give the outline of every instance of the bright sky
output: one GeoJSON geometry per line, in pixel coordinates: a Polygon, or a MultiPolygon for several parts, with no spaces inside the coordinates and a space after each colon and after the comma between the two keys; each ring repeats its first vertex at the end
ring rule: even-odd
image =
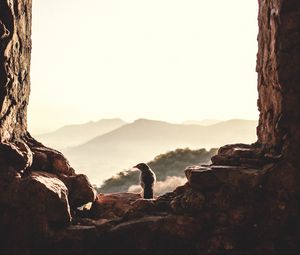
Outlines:
{"type": "Polygon", "coordinates": [[[257,47],[257,1],[249,0],[150,0],[33,0],[33,41],[31,75],[32,86],[29,107],[29,131],[40,132],[54,129],[66,124],[80,123],[103,118],[119,117],[129,121],[139,118],[146,118],[177,122],[188,120],[200,120],[208,118],[223,120],[233,118],[257,119],[257,76],[255,71],[257,47]]]}

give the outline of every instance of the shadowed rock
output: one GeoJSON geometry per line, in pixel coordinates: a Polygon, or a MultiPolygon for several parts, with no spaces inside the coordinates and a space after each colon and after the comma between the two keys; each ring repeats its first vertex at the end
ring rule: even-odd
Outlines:
{"type": "Polygon", "coordinates": [[[31,164],[32,162],[32,154],[30,150],[26,144],[22,143],[22,148],[20,145],[19,147],[13,144],[0,143],[0,171],[6,171],[13,170],[19,172],[26,170],[31,164]]]}
{"type": "Polygon", "coordinates": [[[59,177],[66,185],[69,191],[69,195],[68,197],[70,205],[73,208],[79,207],[84,205],[90,202],[94,202],[96,199],[96,195],[97,195],[95,190],[90,183],[86,175],[80,174],[77,175],[69,176],[60,175],[59,177]]]}
{"type": "Polygon", "coordinates": [[[97,198],[91,209],[91,215],[95,218],[102,218],[111,219],[118,218],[123,216],[130,210],[134,207],[133,203],[139,199],[141,199],[141,195],[140,194],[128,193],[114,193],[110,194],[98,194],[97,198]]]}
{"type": "Polygon", "coordinates": [[[36,211],[41,213],[40,217],[43,216],[45,217],[45,229],[47,226],[47,224],[52,223],[58,225],[66,225],[70,224],[71,220],[70,208],[68,200],[68,190],[64,183],[60,180],[55,175],[43,172],[32,172],[29,176],[25,178],[21,181],[19,190],[20,194],[20,199],[29,204],[34,216],[36,211]]]}

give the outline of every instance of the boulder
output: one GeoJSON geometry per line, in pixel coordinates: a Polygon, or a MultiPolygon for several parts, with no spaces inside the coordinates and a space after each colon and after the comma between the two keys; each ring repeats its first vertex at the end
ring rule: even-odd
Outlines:
{"type": "Polygon", "coordinates": [[[178,213],[180,214],[184,213],[193,214],[197,214],[202,210],[205,203],[205,196],[200,192],[195,191],[191,189],[189,189],[182,195],[177,196],[171,201],[170,206],[172,209],[174,213],[178,213]]]}
{"type": "Polygon", "coordinates": [[[31,252],[30,250],[44,244],[48,241],[49,234],[56,229],[61,229],[67,226],[71,223],[71,218],[70,209],[68,201],[68,190],[64,183],[60,180],[55,175],[43,172],[33,172],[22,179],[20,174],[12,175],[9,179],[9,183],[5,188],[5,192],[0,198],[0,221],[1,227],[0,232],[1,240],[0,253],[27,254],[31,252]]]}
{"type": "Polygon", "coordinates": [[[91,210],[91,215],[95,218],[101,218],[112,219],[121,217],[125,216],[125,214],[137,206],[137,204],[133,204],[138,200],[142,198],[140,194],[130,193],[113,193],[111,194],[98,194],[96,200],[93,204],[91,210]]]}
{"type": "Polygon", "coordinates": [[[263,181],[263,177],[269,170],[270,165],[265,165],[267,166],[261,169],[249,168],[242,166],[224,166],[212,165],[210,166],[197,166],[187,167],[185,170],[186,176],[192,188],[201,191],[209,191],[217,188],[224,184],[232,186],[239,186],[246,185],[251,188],[259,186],[263,181]]]}
{"type": "Polygon", "coordinates": [[[197,236],[201,227],[195,218],[187,216],[181,215],[150,216],[146,216],[124,222],[113,227],[107,232],[104,238],[103,247],[102,247],[106,254],[120,254],[124,253],[133,254],[194,254],[195,250],[193,246],[190,245],[191,241],[197,236]]]}
{"type": "Polygon", "coordinates": [[[62,174],[70,176],[75,174],[74,168],[70,167],[69,161],[64,157],[62,153],[53,149],[45,147],[30,137],[31,138],[27,138],[27,142],[30,144],[32,152],[33,152],[33,160],[32,165],[30,169],[32,170],[39,169],[39,170],[59,175],[60,174],[62,174]]]}
{"type": "Polygon", "coordinates": [[[210,190],[216,188],[221,185],[221,183],[214,173],[209,167],[197,166],[192,166],[185,169],[185,173],[188,180],[191,186],[196,189],[201,191],[204,190],[210,190]]]}
{"type": "Polygon", "coordinates": [[[4,143],[0,143],[0,171],[14,171],[21,172],[31,165],[32,161],[32,155],[29,148],[27,147],[25,143],[20,143],[20,148],[16,145],[11,143],[9,144],[4,143]]]}
{"type": "Polygon", "coordinates": [[[68,197],[71,208],[77,208],[82,206],[88,203],[93,202],[96,200],[96,195],[97,195],[96,191],[91,184],[88,179],[86,175],[82,174],[81,174],[69,176],[63,175],[59,175],[59,178],[64,182],[67,187],[69,191],[69,195],[68,197]]]}
{"type": "Polygon", "coordinates": [[[54,175],[49,173],[41,172],[35,171],[37,172],[32,172],[29,176],[25,178],[20,182],[20,186],[18,191],[19,195],[20,206],[25,206],[20,210],[24,210],[25,208],[30,212],[31,216],[37,218],[42,219],[41,225],[43,228],[47,228],[49,223],[50,224],[65,226],[71,222],[70,206],[68,200],[68,190],[65,184],[54,175]]]}

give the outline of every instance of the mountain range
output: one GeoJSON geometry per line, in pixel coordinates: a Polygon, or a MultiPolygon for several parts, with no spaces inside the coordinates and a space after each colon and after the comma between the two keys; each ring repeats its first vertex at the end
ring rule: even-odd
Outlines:
{"type": "Polygon", "coordinates": [[[48,133],[37,136],[37,139],[43,142],[47,146],[61,150],[65,148],[82,144],[88,141],[93,138],[104,134],[120,127],[127,123],[120,119],[102,119],[96,122],[92,121],[83,124],[79,124],[71,125],[64,126],[53,132],[48,133]]]}
{"type": "MultiPolygon", "coordinates": [[[[103,134],[101,134],[82,144],[75,146],[69,144],[62,149],[62,151],[70,161],[72,166],[79,172],[87,174],[94,184],[100,185],[102,181],[123,170],[140,162],[148,162],[157,155],[179,148],[188,148],[192,149],[207,148],[216,148],[226,144],[241,142],[246,143],[252,143],[256,141],[256,131],[257,121],[236,119],[217,123],[209,126],[182,124],[174,124],[161,121],[143,119],[139,119],[133,122],[125,124],[121,121],[117,121],[117,126],[120,126],[103,134]]],[[[77,133],[78,139],[81,135],[86,139],[92,136],[90,129],[84,131],[84,126],[80,126],[79,131],[72,133],[73,138],[77,133]]],[[[70,130],[62,137],[61,144],[65,140],[70,140],[70,130]]],[[[52,137],[58,137],[58,131],[48,135],[47,138],[52,137]]]]}

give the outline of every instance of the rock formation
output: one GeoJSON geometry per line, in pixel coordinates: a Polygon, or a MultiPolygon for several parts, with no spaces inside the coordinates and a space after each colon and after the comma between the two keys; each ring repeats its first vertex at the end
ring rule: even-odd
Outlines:
{"type": "Polygon", "coordinates": [[[0,252],[15,252],[26,251],[35,245],[36,236],[40,241],[48,234],[52,226],[68,226],[71,222],[71,213],[76,207],[95,201],[95,192],[88,181],[86,176],[76,174],[62,154],[54,149],[47,148],[30,136],[27,130],[27,107],[29,98],[30,86],[31,24],[31,0],[2,0],[0,4],[0,125],[0,231],[1,240],[0,252]],[[13,244],[17,241],[18,245],[13,244]]]}
{"type": "Polygon", "coordinates": [[[272,150],[275,154],[284,156],[293,161],[296,160],[295,153],[299,153],[299,112],[296,110],[299,109],[299,59],[300,55],[299,32],[300,25],[299,10],[299,1],[295,0],[288,1],[276,0],[271,1],[260,1],[259,14],[258,16],[259,28],[258,40],[259,46],[257,58],[258,88],[259,94],[258,105],[260,112],[260,118],[258,130],[258,142],[262,145],[272,150]]]}
{"type": "Polygon", "coordinates": [[[243,144],[227,145],[219,149],[218,154],[212,158],[212,165],[206,166],[188,167],[185,171],[188,181],[185,185],[154,200],[143,200],[137,195],[125,193],[117,194],[99,194],[96,199],[94,191],[85,176],[76,174],[63,155],[54,149],[47,148],[30,136],[26,128],[26,108],[28,103],[31,39],[31,0],[2,0],[0,4],[0,101],[1,105],[0,128],[0,252],[21,253],[71,254],[96,253],[136,253],[140,254],[177,253],[191,254],[224,253],[300,253],[300,191],[299,160],[300,146],[299,111],[300,93],[299,84],[300,34],[300,2],[296,0],[259,0],[259,9],[258,20],[259,26],[257,64],[260,120],[257,130],[258,139],[255,144],[247,145],[243,144]],[[86,206],[77,208],[92,201],[91,209],[86,206]]]}

